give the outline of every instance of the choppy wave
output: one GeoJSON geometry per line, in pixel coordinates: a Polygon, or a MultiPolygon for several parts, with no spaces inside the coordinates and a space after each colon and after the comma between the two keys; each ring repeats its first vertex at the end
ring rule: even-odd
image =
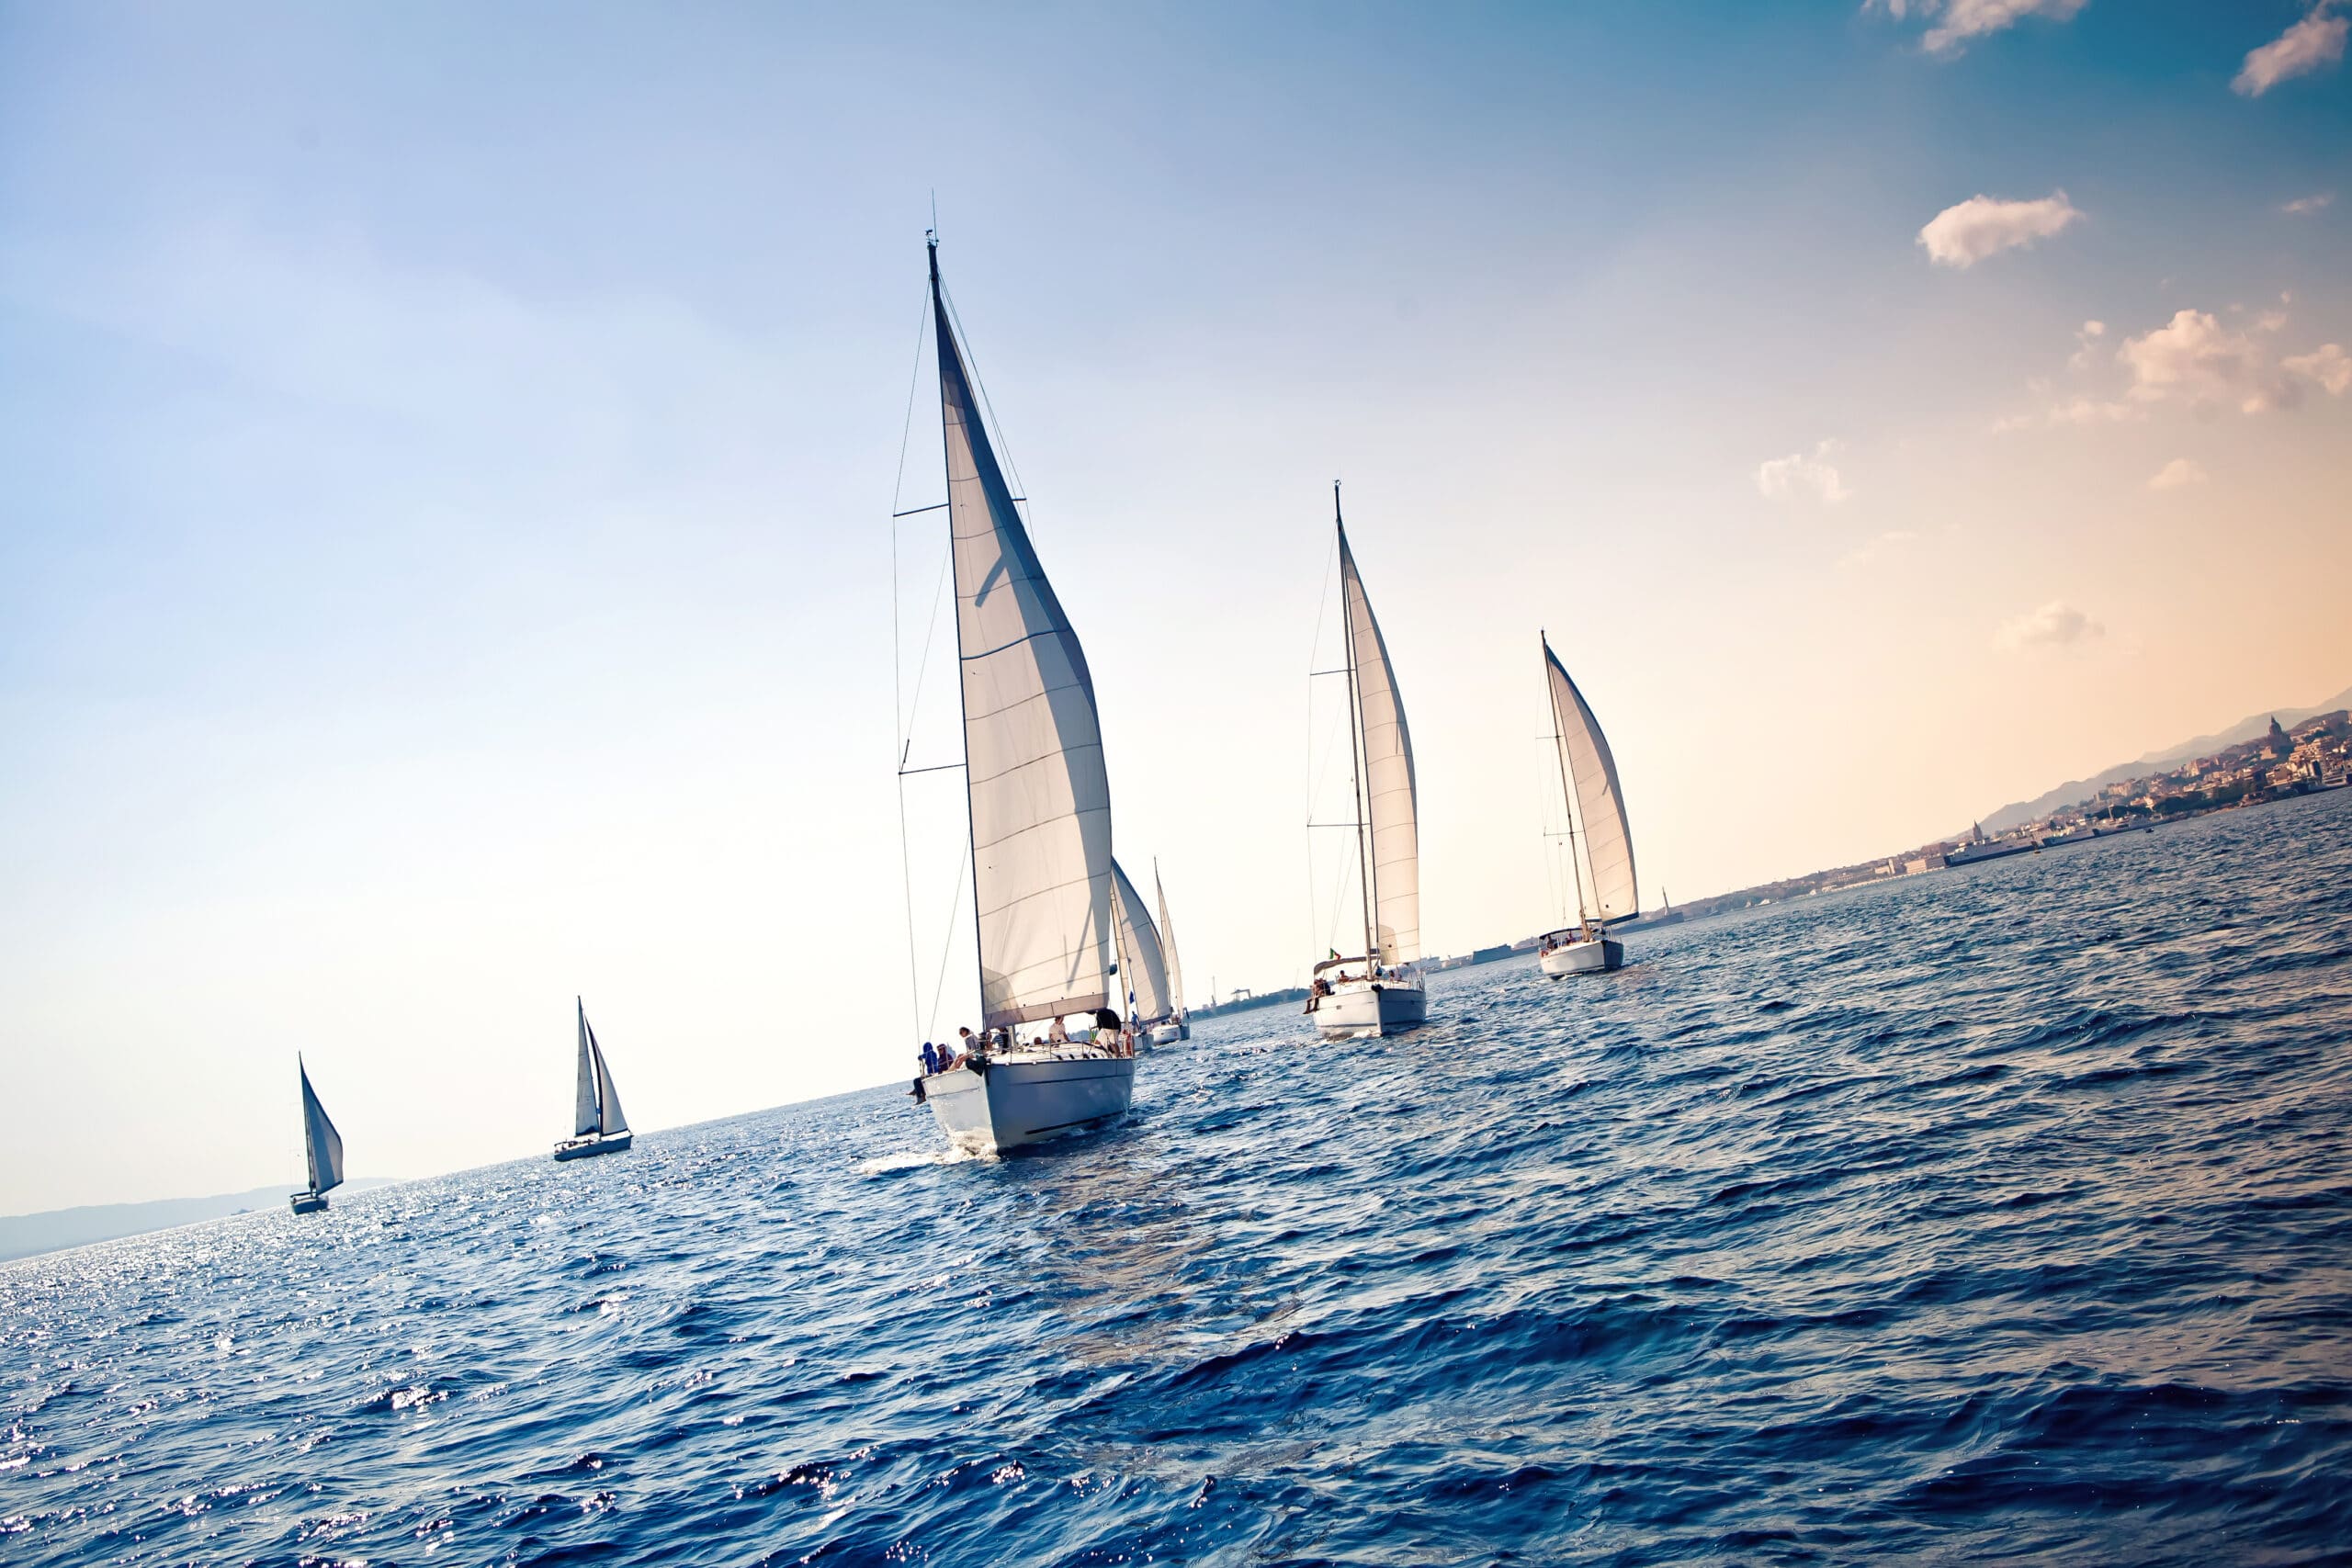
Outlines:
{"type": "Polygon", "coordinates": [[[1437,977],[1430,1029],[1396,1041],[1320,1046],[1279,1010],[1216,1021],[1145,1063],[1128,1122],[1029,1158],[950,1159],[922,1111],[888,1090],[639,1138],[629,1156],[560,1167],[537,1160],[351,1198],[317,1220],[260,1213],[0,1269],[0,1558],[11,1563],[220,1562],[1428,1563],[2040,1560],[2154,1562],[2344,1561],[2352,1551],[2352,807],[2339,795],[1644,935],[1617,977],[1548,984],[1523,960],[1437,977]]]}

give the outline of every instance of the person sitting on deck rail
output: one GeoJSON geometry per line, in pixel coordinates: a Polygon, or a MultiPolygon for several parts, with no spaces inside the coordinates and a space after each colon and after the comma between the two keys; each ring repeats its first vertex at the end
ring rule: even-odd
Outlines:
{"type": "Polygon", "coordinates": [[[1057,1016],[1053,1019],[1046,1039],[1050,1044],[1065,1044],[1069,1043],[1069,1038],[1064,1020],[1057,1016]]]}

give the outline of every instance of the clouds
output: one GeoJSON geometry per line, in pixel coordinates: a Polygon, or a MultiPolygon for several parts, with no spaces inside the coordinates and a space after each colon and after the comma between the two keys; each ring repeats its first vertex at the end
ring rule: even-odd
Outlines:
{"type": "Polygon", "coordinates": [[[2258,96],[2283,81],[2315,72],[2342,59],[2352,23],[2339,15],[2329,15],[2339,0],[2317,0],[2304,17],[2286,29],[2278,38],[2248,52],[2231,86],[2243,96],[2258,96]]]}
{"type": "Polygon", "coordinates": [[[2201,467],[2192,460],[2185,457],[2171,460],[2151,477],[2146,485],[2147,490],[2160,492],[2191,487],[2207,482],[2209,476],[2201,467]]]}
{"type": "Polygon", "coordinates": [[[1829,459],[1841,450],[1841,444],[1832,438],[1821,441],[1811,457],[1800,452],[1763,462],[1755,478],[1759,493],[1769,499],[1814,499],[1824,504],[1834,505],[1848,500],[1853,493],[1829,459]]]}
{"type": "Polygon", "coordinates": [[[2083,9],[2089,0],[1865,0],[1864,11],[1883,10],[1899,22],[1915,14],[1923,20],[1933,19],[1921,42],[1930,53],[1951,54],[1972,39],[2002,30],[2030,16],[2059,21],[2067,21],[2083,9]]]}
{"type": "Polygon", "coordinates": [[[2083,216],[2061,189],[2047,197],[2032,200],[2005,200],[1980,194],[1941,211],[1919,231],[1916,241],[1927,250],[1932,264],[1962,269],[2000,252],[2059,233],[2083,216]]]}
{"type": "Polygon", "coordinates": [[[2264,412],[2293,400],[2293,387],[2266,365],[2261,350],[2249,335],[2227,331],[2211,313],[2183,309],[2165,325],[2124,342],[2117,355],[2132,376],[2127,395],[2138,402],[2154,402],[2177,399],[2197,403],[2234,402],[2245,413],[2264,412]]]}
{"type": "MultiPolygon", "coordinates": [[[[2169,405],[2201,412],[2226,406],[2251,416],[2297,406],[2311,386],[2336,397],[2352,390],[2352,358],[2339,344],[2326,343],[2307,353],[2278,356],[2269,339],[2287,329],[2289,319],[2285,310],[2267,310],[2254,316],[2251,330],[2236,330],[2213,312],[2183,308],[2165,323],[2124,340],[2112,356],[2126,379],[2120,390],[2091,388],[2052,397],[2039,411],[2001,417],[1991,427],[1996,434],[2032,428],[2089,427],[2139,420],[2169,405]]],[[[2068,367],[2081,374],[2097,372],[2096,352],[2108,333],[2104,324],[2090,321],[2078,331],[2068,367]]],[[[2048,385],[2036,381],[2034,390],[2050,395],[2048,385]]]]}
{"type": "Polygon", "coordinates": [[[2284,203],[2279,209],[2283,214],[2293,216],[2307,216],[2315,214],[2329,206],[2335,197],[2333,192],[2323,192],[2284,203]]]}
{"type": "Polygon", "coordinates": [[[2316,383],[2332,396],[2340,396],[2352,387],[2352,356],[2348,356],[2340,345],[2330,342],[2310,354],[2285,358],[2281,363],[2282,368],[2290,374],[2316,383]]]}
{"type": "Polygon", "coordinates": [[[2104,636],[2104,627],[2081,609],[2063,600],[2053,600],[2003,624],[1995,635],[1995,646],[2006,651],[2072,646],[2104,636]]]}

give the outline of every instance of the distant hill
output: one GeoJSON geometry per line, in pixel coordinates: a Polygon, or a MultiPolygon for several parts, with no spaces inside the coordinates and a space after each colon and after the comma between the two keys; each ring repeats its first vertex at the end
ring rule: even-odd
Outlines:
{"type": "Polygon", "coordinates": [[[2223,729],[2108,769],[2087,779],[2068,782],[2032,800],[2007,805],[1981,819],[1985,833],[1996,834],[2089,798],[2107,784],[2125,781],[2262,736],[2274,716],[2282,726],[2291,728],[2308,717],[2352,706],[2352,687],[2313,707],[2281,708],[2251,715],[2223,729]]]}
{"type": "MultiPolygon", "coordinates": [[[[241,1193],[82,1207],[0,1218],[0,1261],[75,1247],[107,1240],[177,1227],[251,1210],[265,1210],[286,1205],[291,1188],[286,1183],[241,1193]]],[[[399,1184],[395,1179],[362,1178],[345,1182],[335,1196],[399,1184]]]]}

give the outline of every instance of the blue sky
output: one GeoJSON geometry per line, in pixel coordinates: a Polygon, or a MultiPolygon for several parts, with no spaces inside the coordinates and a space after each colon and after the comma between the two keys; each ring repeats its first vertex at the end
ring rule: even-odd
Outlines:
{"type": "MultiPolygon", "coordinates": [[[[908,982],[891,759],[891,505],[922,307],[922,236],[936,192],[948,280],[1102,693],[1123,859],[1161,858],[1194,987],[1284,984],[1318,952],[1304,840],[1306,680],[1335,475],[1413,714],[1424,797],[1425,928],[1440,950],[1521,935],[1545,920],[1534,628],[1544,626],[1611,731],[1648,886],[1687,897],[1923,840],[2000,803],[2275,703],[2308,703],[2347,684],[2346,407],[2324,350],[2351,342],[2352,100],[2338,60],[2241,92],[2248,53],[2340,6],[1963,0],[1957,6],[1655,5],[1449,8],[71,7],[0,3],[0,1054],[33,1134],[0,1157],[0,1210],[250,1186],[287,1168],[297,1047],[343,1120],[357,1171],[410,1174],[528,1152],[563,1130],[571,995],[585,992],[635,1114],[654,1126],[877,1081],[902,1066],[908,982]],[[2064,194],[2059,228],[1957,267],[1931,260],[1920,230],[1971,197],[2041,203],[2064,194]],[[2012,22],[1934,51],[1931,28],[2023,10],[2012,22]]],[[[936,499],[936,406],[917,398],[903,503],[936,499]]],[[[910,528],[900,546],[917,581],[939,543],[910,528]]],[[[940,855],[918,795],[918,872],[940,855]]]]}

